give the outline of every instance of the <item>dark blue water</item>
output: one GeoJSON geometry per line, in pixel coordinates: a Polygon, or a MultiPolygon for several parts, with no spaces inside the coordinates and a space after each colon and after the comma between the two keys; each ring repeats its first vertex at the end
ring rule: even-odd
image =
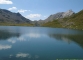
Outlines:
{"type": "Polygon", "coordinates": [[[37,27],[22,27],[16,26],[18,27],[14,26],[0,26],[0,60],[49,60],[64,59],[82,59],[83,57],[83,31],[79,30],[64,29],[60,28],[53,28],[37,27]]]}

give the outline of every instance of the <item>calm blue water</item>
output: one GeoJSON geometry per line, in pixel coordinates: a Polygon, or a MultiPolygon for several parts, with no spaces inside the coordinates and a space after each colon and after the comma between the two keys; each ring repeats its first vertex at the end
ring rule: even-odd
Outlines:
{"type": "Polygon", "coordinates": [[[79,30],[64,29],[60,28],[54,28],[38,27],[22,27],[16,26],[18,27],[14,26],[0,26],[0,60],[49,60],[64,59],[82,59],[83,57],[83,31],[79,30]]]}

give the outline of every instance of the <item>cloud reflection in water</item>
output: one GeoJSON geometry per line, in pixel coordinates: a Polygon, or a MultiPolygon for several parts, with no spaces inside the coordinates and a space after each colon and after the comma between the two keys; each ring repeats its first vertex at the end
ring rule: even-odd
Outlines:
{"type": "Polygon", "coordinates": [[[0,50],[10,49],[12,46],[13,45],[0,45],[0,50]]]}
{"type": "Polygon", "coordinates": [[[15,43],[16,43],[16,40],[8,39],[8,42],[15,43]]]}
{"type": "Polygon", "coordinates": [[[41,37],[41,35],[37,33],[30,33],[25,35],[28,37],[33,38],[37,38],[41,37]]]}
{"type": "Polygon", "coordinates": [[[23,42],[27,41],[30,41],[32,37],[33,38],[37,38],[35,39],[43,37],[47,37],[47,35],[38,33],[26,33],[28,34],[23,34],[18,37],[9,38],[7,41],[13,44],[17,42],[17,41],[20,42],[18,41],[22,42],[25,41],[23,42]]]}
{"type": "Polygon", "coordinates": [[[20,37],[16,39],[19,41],[25,41],[27,40],[23,37],[20,37]]]}
{"type": "Polygon", "coordinates": [[[11,54],[9,57],[9,58],[13,58],[15,56],[17,58],[25,58],[34,59],[32,58],[37,59],[40,57],[38,55],[34,55],[32,56],[31,54],[27,53],[18,53],[15,55],[11,54]]]}
{"type": "Polygon", "coordinates": [[[16,56],[17,58],[21,57],[22,58],[29,57],[31,55],[27,53],[20,53],[16,54],[16,56]]]}
{"type": "Polygon", "coordinates": [[[24,35],[27,37],[32,38],[36,38],[45,37],[46,35],[45,34],[35,33],[29,33],[24,35]]]}

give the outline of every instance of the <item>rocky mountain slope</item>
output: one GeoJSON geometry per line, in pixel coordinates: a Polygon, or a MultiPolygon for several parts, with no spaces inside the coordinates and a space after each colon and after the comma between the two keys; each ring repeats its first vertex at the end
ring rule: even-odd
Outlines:
{"type": "Polygon", "coordinates": [[[45,22],[54,21],[52,20],[63,18],[68,17],[74,14],[76,14],[71,10],[69,10],[65,12],[61,12],[51,15],[46,19],[45,18],[45,22]]]}
{"type": "Polygon", "coordinates": [[[35,25],[40,26],[45,23],[53,21],[53,20],[65,18],[70,16],[76,13],[71,10],[69,10],[65,12],[59,12],[55,14],[50,15],[49,17],[44,20],[40,20],[32,23],[35,25]]]}
{"type": "MultiPolygon", "coordinates": [[[[58,28],[56,27],[61,28],[65,28],[78,29],[82,29],[83,31],[83,10],[79,11],[81,12],[75,13],[72,15],[73,12],[68,15],[70,17],[66,17],[58,19],[54,19],[51,21],[49,21],[42,25],[42,26],[49,27],[54,27],[58,28]]],[[[67,14],[66,12],[63,16],[67,16],[65,14],[67,14]]]]}
{"type": "Polygon", "coordinates": [[[9,23],[29,23],[32,22],[28,19],[27,19],[24,17],[19,13],[14,13],[4,9],[0,9],[0,23],[4,23],[2,22],[9,23]]]}

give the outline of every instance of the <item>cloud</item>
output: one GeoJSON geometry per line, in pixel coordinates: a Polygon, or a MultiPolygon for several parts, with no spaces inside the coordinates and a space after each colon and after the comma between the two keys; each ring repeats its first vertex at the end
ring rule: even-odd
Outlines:
{"type": "Polygon", "coordinates": [[[9,8],[8,10],[17,10],[17,8],[15,7],[11,7],[13,8],[9,8]]]}
{"type": "Polygon", "coordinates": [[[21,9],[17,11],[20,13],[24,13],[28,11],[29,12],[33,12],[31,10],[27,10],[21,9]]]}
{"type": "Polygon", "coordinates": [[[6,50],[4,49],[9,49],[13,46],[9,45],[0,45],[0,50],[4,50],[2,49],[6,50]]]}
{"type": "Polygon", "coordinates": [[[17,58],[21,57],[22,58],[29,57],[31,55],[27,53],[28,54],[24,53],[20,53],[16,54],[16,56],[17,58]]]}
{"type": "Polygon", "coordinates": [[[30,14],[25,17],[27,18],[37,18],[41,17],[41,14],[30,14]]]}
{"type": "Polygon", "coordinates": [[[26,11],[31,11],[29,10],[25,10],[21,9],[19,10],[18,11],[18,12],[23,13],[28,12],[26,11]]]}
{"type": "Polygon", "coordinates": [[[27,11],[32,12],[31,10],[27,10],[27,11]]]}
{"type": "Polygon", "coordinates": [[[9,0],[0,0],[0,4],[13,4],[13,2],[9,0]]]}

